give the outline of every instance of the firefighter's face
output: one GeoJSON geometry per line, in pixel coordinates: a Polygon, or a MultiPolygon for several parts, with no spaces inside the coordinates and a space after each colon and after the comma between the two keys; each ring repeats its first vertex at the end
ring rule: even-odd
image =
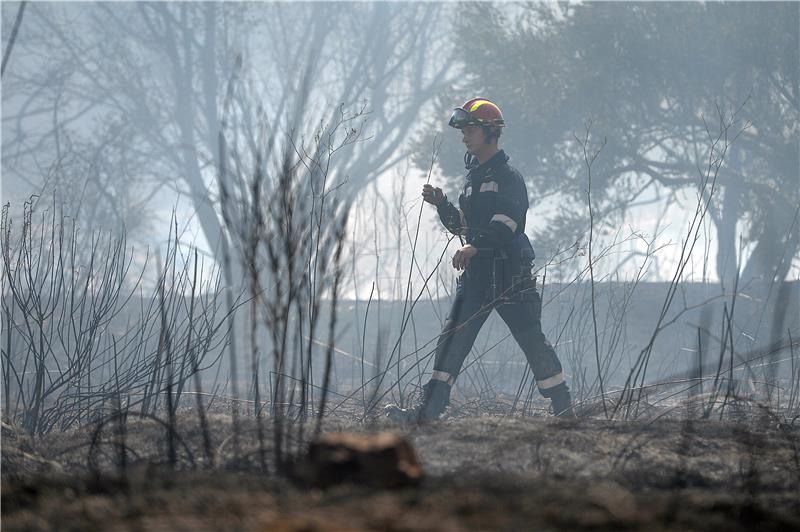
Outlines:
{"type": "Polygon", "coordinates": [[[474,125],[467,125],[461,128],[462,134],[462,141],[470,153],[474,154],[482,149],[485,144],[485,135],[483,130],[480,126],[474,125]]]}

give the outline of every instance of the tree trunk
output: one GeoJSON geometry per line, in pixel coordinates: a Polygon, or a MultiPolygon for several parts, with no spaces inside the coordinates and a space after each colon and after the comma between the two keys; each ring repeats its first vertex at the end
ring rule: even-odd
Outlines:
{"type": "Polygon", "coordinates": [[[774,279],[780,282],[785,279],[789,272],[792,260],[800,250],[800,240],[798,236],[798,221],[794,219],[794,227],[789,235],[790,227],[783,218],[780,224],[775,215],[769,215],[766,220],[766,227],[747,263],[741,276],[743,283],[758,279],[769,283],[774,279]]]}
{"type": "MultiPolygon", "coordinates": [[[[740,182],[731,180],[731,183],[724,187],[724,194],[717,224],[717,243],[716,266],[719,282],[723,285],[733,286],[738,269],[737,248],[737,238],[736,229],[740,214],[741,186],[740,182]]],[[[738,159],[735,148],[731,153],[730,165],[739,173],[738,159]]]]}

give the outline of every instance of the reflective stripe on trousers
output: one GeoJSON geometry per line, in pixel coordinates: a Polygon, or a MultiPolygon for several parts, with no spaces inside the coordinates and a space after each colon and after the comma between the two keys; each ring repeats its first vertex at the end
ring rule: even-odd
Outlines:
{"type": "Polygon", "coordinates": [[[535,280],[529,278],[516,281],[518,285],[509,290],[500,298],[491,298],[490,290],[482,289],[478,286],[470,286],[467,279],[460,279],[451,310],[437,344],[434,372],[451,376],[458,374],[479,332],[492,310],[497,310],[525,355],[541,391],[563,383],[562,366],[553,348],[546,339],[541,328],[541,299],[535,287],[535,280]]]}

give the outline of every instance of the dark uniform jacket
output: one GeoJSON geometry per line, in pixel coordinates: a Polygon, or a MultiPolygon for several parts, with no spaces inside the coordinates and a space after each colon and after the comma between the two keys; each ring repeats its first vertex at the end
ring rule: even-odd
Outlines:
{"type": "Polygon", "coordinates": [[[525,183],[520,173],[507,163],[509,158],[501,149],[488,161],[469,170],[459,200],[458,208],[446,199],[437,208],[442,223],[451,233],[459,235],[478,249],[478,254],[470,260],[465,276],[470,283],[493,284],[497,288],[507,289],[520,275],[529,275],[534,257],[533,249],[524,231],[529,203],[525,183]]]}

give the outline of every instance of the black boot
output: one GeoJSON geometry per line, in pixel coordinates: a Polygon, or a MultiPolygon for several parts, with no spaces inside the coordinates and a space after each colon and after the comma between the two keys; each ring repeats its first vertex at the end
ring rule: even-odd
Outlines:
{"type": "Polygon", "coordinates": [[[553,409],[553,414],[558,417],[575,417],[572,406],[572,402],[570,393],[566,383],[562,383],[557,386],[548,390],[548,396],[551,400],[551,404],[553,409]]]}
{"type": "Polygon", "coordinates": [[[386,416],[391,420],[398,423],[412,423],[417,422],[421,423],[436,420],[445,409],[449,402],[449,398],[451,386],[443,381],[436,380],[432,380],[423,386],[423,396],[420,404],[412,408],[403,409],[396,405],[387,405],[384,409],[386,416]]]}

